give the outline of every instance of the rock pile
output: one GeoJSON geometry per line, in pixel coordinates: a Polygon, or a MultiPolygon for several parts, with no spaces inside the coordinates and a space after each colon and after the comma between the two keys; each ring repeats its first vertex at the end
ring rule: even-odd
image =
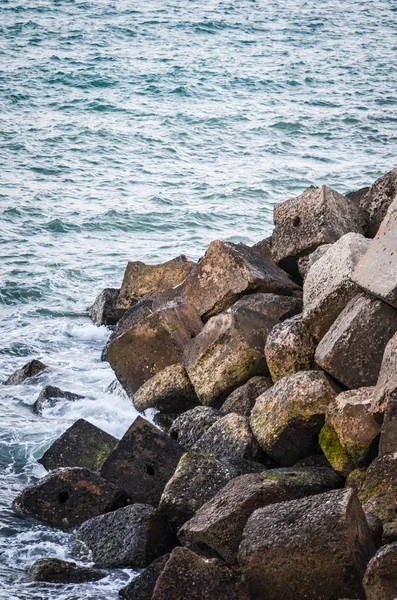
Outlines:
{"type": "MultiPolygon", "coordinates": [[[[341,600],[393,600],[397,594],[397,251],[397,192],[396,169],[367,188],[345,196],[327,187],[313,188],[274,207],[274,234],[252,247],[217,240],[211,243],[203,258],[195,265],[182,256],[161,265],[128,264],[120,290],[107,289],[98,297],[90,313],[95,323],[114,326],[105,354],[120,384],[138,411],[157,409],[156,422],[171,425],[161,430],[139,416],[119,441],[80,420],[52,445],[40,461],[51,473],[15,498],[14,509],[66,531],[76,529],[75,557],[91,556],[97,569],[128,567],[145,570],[119,593],[128,600],[341,600]]],[[[102,576],[102,572],[86,573],[74,565],[45,563],[33,567],[30,578],[51,581],[83,581],[102,576]]],[[[8,386],[27,376],[27,371],[7,380],[8,386]]]]}

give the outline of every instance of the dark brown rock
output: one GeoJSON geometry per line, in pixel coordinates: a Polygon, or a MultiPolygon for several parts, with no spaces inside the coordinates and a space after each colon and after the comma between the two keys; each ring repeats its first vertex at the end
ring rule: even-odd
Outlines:
{"type": "Polygon", "coordinates": [[[190,381],[187,375],[186,370],[183,364],[175,364],[165,368],[143,384],[134,395],[133,400],[133,404],[138,411],[142,412],[150,408],[155,408],[165,413],[180,413],[188,410],[199,404],[198,398],[190,381]]]}
{"type": "Polygon", "coordinates": [[[381,455],[395,452],[397,449],[397,390],[390,394],[386,407],[383,423],[382,425],[379,446],[379,455],[381,455]]]}
{"type": "Polygon", "coordinates": [[[43,388],[33,406],[33,411],[37,414],[42,414],[45,409],[52,408],[60,401],[65,400],[73,402],[84,398],[84,396],[70,392],[61,390],[61,389],[54,386],[49,385],[43,388]]]}
{"type": "MultiPolygon", "coordinates": [[[[281,322],[296,315],[302,311],[302,298],[293,296],[284,296],[271,293],[256,293],[243,296],[232,305],[231,310],[237,312],[247,311],[248,310],[257,312],[272,320],[274,323],[281,322]]],[[[302,293],[299,288],[299,293],[302,293]]]]}
{"type": "Polygon", "coordinates": [[[2,385],[18,385],[22,383],[27,379],[36,376],[47,368],[45,364],[38,360],[34,359],[19,369],[18,369],[11,375],[8,378],[2,385]]]}
{"type": "Polygon", "coordinates": [[[376,419],[380,422],[382,422],[387,403],[391,395],[397,387],[397,333],[388,341],[384,352],[374,395],[373,403],[371,409],[376,419]]]}
{"type": "Polygon", "coordinates": [[[268,480],[276,481],[286,489],[288,493],[288,499],[294,499],[322,493],[335,489],[343,487],[344,480],[329,467],[296,467],[271,469],[261,474],[268,480]]]}
{"type": "Polygon", "coordinates": [[[193,446],[203,434],[218,420],[222,418],[222,414],[217,410],[211,407],[202,406],[198,406],[193,409],[187,411],[181,415],[175,420],[170,428],[170,436],[182,446],[188,450],[192,450],[193,446]]]}
{"type": "Polygon", "coordinates": [[[125,310],[116,307],[120,289],[106,288],[98,295],[93,305],[89,309],[89,314],[93,322],[98,326],[105,325],[115,325],[124,314],[125,310]]]}
{"type": "Polygon", "coordinates": [[[56,440],[38,461],[48,470],[52,470],[62,467],[80,467],[99,471],[104,461],[112,451],[118,443],[117,439],[87,421],[83,419],[79,419],[56,440]]]}
{"type": "Polygon", "coordinates": [[[320,342],[316,349],[315,360],[319,366],[348,388],[354,388],[374,386],[377,381],[384,351],[387,343],[397,330],[397,311],[382,301],[365,294],[359,294],[350,301],[320,342]]]}
{"type": "Polygon", "coordinates": [[[164,568],[169,558],[170,554],[165,554],[154,561],[139,575],[134,578],[130,583],[119,591],[119,595],[126,600],[151,600],[158,577],[164,568]]]}
{"type": "Polygon", "coordinates": [[[124,435],[114,450],[105,461],[101,469],[101,475],[126,491],[133,502],[140,503],[148,503],[157,506],[167,482],[173,474],[184,451],[182,447],[168,436],[160,431],[145,419],[138,417],[124,435]]]}
{"type": "Polygon", "coordinates": [[[54,527],[69,530],[80,525],[89,518],[118,509],[128,503],[128,496],[118,487],[102,478],[99,474],[84,468],[68,468],[55,470],[41,480],[35,485],[24,489],[13,502],[13,509],[24,514],[42,521],[54,527]]]}
{"type": "Polygon", "coordinates": [[[366,600],[394,600],[397,596],[397,542],[380,548],[368,565],[364,578],[363,583],[365,591],[366,600]]]}
{"type": "Polygon", "coordinates": [[[219,411],[223,414],[236,413],[245,416],[249,416],[257,398],[271,387],[273,383],[269,377],[259,376],[255,376],[246,383],[238,388],[230,394],[223,404],[219,411]]]}
{"type": "Polygon", "coordinates": [[[397,194],[397,168],[396,168],[377,179],[375,182],[360,199],[360,204],[365,213],[367,225],[365,234],[369,237],[374,237],[387,213],[388,208],[395,198],[397,194]]]}
{"type": "Polygon", "coordinates": [[[365,517],[354,490],[337,490],[296,500],[275,504],[256,510],[250,518],[245,528],[238,558],[242,572],[248,583],[252,600],[261,600],[266,593],[266,600],[290,600],[295,597],[307,600],[336,600],[344,595],[364,599],[361,581],[368,562],[375,550],[365,517]]]}
{"type": "Polygon", "coordinates": [[[78,565],[74,562],[66,561],[55,558],[42,558],[35,561],[28,571],[28,580],[34,582],[60,583],[65,584],[73,584],[96,581],[100,580],[107,576],[106,572],[91,568],[78,565]]]}
{"type": "Polygon", "coordinates": [[[270,236],[256,243],[252,246],[253,249],[259,252],[269,259],[272,260],[271,249],[271,236],[270,236]]]}

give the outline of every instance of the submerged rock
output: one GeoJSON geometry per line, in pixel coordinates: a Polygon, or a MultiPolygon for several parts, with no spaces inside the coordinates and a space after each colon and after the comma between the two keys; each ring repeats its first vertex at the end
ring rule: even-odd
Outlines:
{"type": "Polygon", "coordinates": [[[97,297],[93,304],[89,309],[89,314],[93,322],[98,326],[105,325],[115,325],[124,314],[125,310],[117,308],[117,302],[119,295],[120,289],[110,288],[105,288],[97,297]]]}
{"type": "Polygon", "coordinates": [[[8,378],[2,385],[18,385],[23,383],[27,379],[35,376],[48,368],[45,364],[38,360],[34,359],[26,364],[22,367],[18,369],[11,375],[8,378]]]}
{"type": "Polygon", "coordinates": [[[165,554],[154,561],[139,575],[134,578],[130,583],[119,591],[119,595],[126,600],[152,600],[152,597],[157,580],[160,574],[163,570],[169,558],[170,554],[165,554]]]}
{"type": "Polygon", "coordinates": [[[133,398],[133,403],[136,409],[141,412],[151,408],[155,408],[165,413],[174,413],[183,412],[192,408],[199,403],[197,396],[191,383],[187,375],[185,367],[181,364],[175,364],[165,368],[143,384],[135,394],[133,398]]]}
{"type": "Polygon", "coordinates": [[[28,571],[28,580],[34,582],[60,583],[65,584],[73,584],[97,581],[107,576],[106,572],[93,568],[80,566],[73,562],[61,560],[56,558],[42,558],[35,561],[28,571]]]}
{"type": "Polygon", "coordinates": [[[231,393],[220,408],[220,413],[224,414],[235,413],[245,416],[249,416],[257,398],[264,392],[268,390],[273,384],[272,380],[268,377],[260,376],[251,377],[248,382],[238,388],[231,393]]]}
{"type": "Polygon", "coordinates": [[[56,405],[59,401],[66,400],[71,402],[83,399],[85,397],[75,393],[64,391],[59,388],[54,386],[48,385],[43,388],[33,406],[33,411],[37,414],[42,414],[45,409],[52,408],[56,405]]]}

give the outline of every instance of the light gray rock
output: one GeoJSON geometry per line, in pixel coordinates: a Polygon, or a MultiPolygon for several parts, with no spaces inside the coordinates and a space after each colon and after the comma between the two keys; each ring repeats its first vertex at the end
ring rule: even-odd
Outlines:
{"type": "Polygon", "coordinates": [[[308,272],[313,264],[323,256],[328,250],[328,249],[332,247],[332,244],[323,244],[311,253],[307,255],[303,256],[297,260],[297,264],[300,276],[304,280],[308,272]]]}

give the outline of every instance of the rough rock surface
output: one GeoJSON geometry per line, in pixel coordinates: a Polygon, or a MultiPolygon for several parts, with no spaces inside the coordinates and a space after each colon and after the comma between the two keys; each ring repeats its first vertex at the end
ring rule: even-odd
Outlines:
{"type": "Polygon", "coordinates": [[[302,299],[299,295],[297,298],[295,294],[302,294],[301,289],[294,291],[294,296],[283,296],[271,293],[256,293],[243,296],[232,305],[231,310],[239,312],[248,310],[257,312],[267,317],[276,323],[292,317],[302,311],[302,299]]]}
{"type": "Polygon", "coordinates": [[[316,343],[305,324],[303,323],[301,315],[297,315],[275,326],[267,337],[265,348],[265,354],[267,365],[274,383],[283,377],[305,370],[309,370],[313,364],[316,343]]]}
{"type": "Polygon", "coordinates": [[[276,481],[280,484],[288,491],[289,499],[294,499],[326,492],[338,488],[343,487],[343,479],[329,467],[295,467],[270,469],[262,474],[266,479],[276,481]]]}
{"type": "Polygon", "coordinates": [[[379,455],[381,455],[395,452],[397,448],[397,392],[392,392],[389,397],[384,415],[381,431],[379,446],[379,455]]]}
{"type": "Polygon", "coordinates": [[[366,233],[367,237],[374,237],[387,213],[389,207],[397,195],[397,168],[396,168],[377,179],[374,183],[360,199],[360,204],[365,213],[367,222],[366,233]]]}
{"type": "Polygon", "coordinates": [[[78,565],[74,562],[66,561],[55,558],[42,558],[35,561],[28,571],[28,580],[34,582],[45,582],[52,583],[73,584],[97,581],[107,576],[106,572],[91,568],[78,565]]]}
{"type": "Polygon", "coordinates": [[[61,467],[82,467],[96,471],[99,471],[104,461],[116,446],[119,441],[115,438],[84,419],[79,419],[56,440],[38,461],[48,470],[52,470],[61,467]]]}
{"type": "Polygon", "coordinates": [[[319,246],[323,244],[333,243],[346,233],[353,232],[363,233],[363,216],[359,207],[337,192],[324,185],[320,188],[310,187],[298,197],[293,198],[274,206],[274,220],[275,226],[272,236],[272,254],[274,259],[281,267],[289,272],[297,273],[296,261],[299,257],[311,253],[319,246]]]}
{"type": "Polygon", "coordinates": [[[123,398],[128,398],[128,396],[124,389],[121,385],[119,381],[116,379],[109,384],[105,391],[106,393],[115,395],[119,396],[123,398]]]}
{"type": "Polygon", "coordinates": [[[368,565],[363,582],[366,596],[366,600],[394,600],[397,596],[397,542],[380,548],[368,565]]]}
{"type": "Polygon", "coordinates": [[[219,560],[207,560],[185,548],[177,547],[173,551],[157,581],[153,595],[151,600],[250,600],[245,584],[241,581],[219,560]]]}
{"type": "Polygon", "coordinates": [[[324,416],[327,406],[335,398],[336,394],[323,372],[318,371],[303,371],[279,380],[274,386],[258,398],[251,414],[250,423],[252,431],[262,449],[283,466],[290,466],[300,459],[315,452],[318,444],[318,435],[324,423],[324,416]]]}
{"type": "Polygon", "coordinates": [[[9,376],[7,380],[3,382],[3,385],[18,385],[22,383],[27,379],[35,376],[47,368],[45,364],[38,360],[34,359],[20,368],[16,370],[13,374],[9,376]]]}
{"type": "Polygon", "coordinates": [[[162,495],[159,507],[175,530],[179,529],[184,523],[192,517],[199,508],[208,501],[233,478],[234,474],[232,469],[211,455],[200,453],[184,453],[173,475],[166,485],[162,495]]]}
{"type": "Polygon", "coordinates": [[[198,334],[202,327],[202,323],[194,309],[183,305],[179,305],[172,308],[159,311],[145,318],[134,327],[112,340],[107,346],[106,357],[126,391],[132,396],[148,379],[168,366],[182,362],[182,355],[184,347],[190,339],[198,334]]]}
{"type": "Polygon", "coordinates": [[[387,343],[397,330],[397,311],[382,301],[365,294],[359,294],[350,301],[320,342],[316,349],[315,358],[316,363],[346,387],[351,389],[362,387],[374,386],[377,381],[384,351],[387,343]],[[367,335],[370,330],[371,335],[367,335]]]}
{"type": "Polygon", "coordinates": [[[370,410],[373,399],[374,387],[369,387],[341,392],[327,408],[325,425],[320,434],[319,439],[320,445],[331,466],[338,472],[346,475],[354,469],[367,464],[367,460],[371,458],[370,453],[372,448],[380,433],[380,426],[375,420],[370,410]]]}
{"type": "Polygon", "coordinates": [[[89,548],[96,566],[106,568],[120,568],[124,567],[143,568],[147,566],[155,559],[169,551],[170,539],[168,524],[164,516],[152,506],[141,504],[133,504],[110,513],[92,518],[82,524],[76,533],[76,538],[80,547],[89,548]]]}
{"type": "Polygon", "coordinates": [[[125,272],[117,303],[117,308],[127,309],[143,298],[150,298],[168,288],[172,288],[183,282],[191,270],[194,263],[190,262],[185,256],[182,255],[174,259],[164,263],[155,265],[148,265],[139,261],[129,262],[125,272]]]}
{"type": "Polygon", "coordinates": [[[159,501],[164,488],[167,482],[173,474],[184,450],[179,444],[141,417],[138,417],[130,427],[111,454],[105,461],[101,469],[101,476],[119,486],[126,491],[133,502],[150,504],[156,506],[159,501]]]}
{"type": "Polygon", "coordinates": [[[260,376],[256,376],[251,378],[248,382],[241,386],[231,393],[220,408],[220,412],[223,414],[235,413],[245,416],[249,416],[257,398],[264,392],[268,390],[273,384],[271,379],[268,377],[260,376]]]}
{"type": "Polygon", "coordinates": [[[135,394],[133,398],[133,403],[136,409],[141,412],[151,408],[155,408],[165,413],[174,413],[187,411],[195,406],[199,403],[197,396],[191,383],[187,375],[185,368],[182,364],[175,364],[165,368],[143,384],[135,394]]]}
{"type": "Polygon", "coordinates": [[[272,260],[271,249],[271,236],[261,240],[253,245],[252,248],[257,251],[264,255],[268,259],[272,260]]]}
{"type": "Polygon", "coordinates": [[[298,259],[297,264],[300,276],[304,280],[306,276],[312,265],[324,255],[328,250],[328,249],[332,247],[332,244],[323,244],[311,253],[302,257],[298,259]]]}
{"type": "Polygon", "coordinates": [[[385,349],[382,360],[373,400],[372,411],[377,419],[381,421],[383,417],[389,397],[397,388],[397,333],[388,342],[385,349]]]}
{"type": "Polygon", "coordinates": [[[222,414],[217,410],[211,407],[202,406],[198,406],[193,409],[187,411],[178,417],[173,423],[169,431],[171,438],[178,442],[182,446],[188,450],[192,450],[193,446],[203,434],[218,420],[222,418],[222,414]]]}
{"type": "Polygon", "coordinates": [[[119,591],[119,595],[126,600],[152,600],[152,597],[157,580],[160,574],[164,568],[168,560],[170,555],[166,554],[153,561],[141,574],[137,576],[126,586],[119,591]]]}
{"type": "Polygon", "coordinates": [[[63,400],[72,401],[76,401],[84,398],[84,396],[70,392],[61,390],[60,388],[54,386],[48,385],[42,389],[37,399],[33,405],[33,411],[37,414],[42,414],[43,411],[48,408],[53,408],[58,402],[63,400]]]}
{"type": "Polygon", "coordinates": [[[41,480],[35,485],[24,489],[13,502],[13,509],[24,514],[42,521],[52,526],[67,530],[71,529],[80,525],[89,518],[118,509],[128,503],[128,496],[120,488],[105,480],[97,473],[84,468],[69,468],[55,470],[41,480]]]}
{"type": "Polygon", "coordinates": [[[350,489],[333,491],[288,502],[283,502],[258,509],[250,518],[245,528],[238,558],[242,572],[248,583],[252,600],[261,600],[266,593],[266,600],[290,600],[295,597],[307,600],[336,600],[344,596],[363,599],[362,579],[368,562],[375,550],[364,514],[354,491],[350,489]]]}
{"type": "Polygon", "coordinates": [[[105,288],[96,298],[93,305],[89,309],[89,314],[93,322],[98,326],[105,325],[115,325],[123,315],[125,311],[122,309],[116,307],[117,302],[119,295],[120,289],[110,288],[105,288]]]}
{"type": "Polygon", "coordinates": [[[285,295],[291,295],[293,291],[299,289],[282,270],[277,267],[272,261],[258,251],[243,244],[236,244],[215,239],[210,245],[204,256],[193,269],[186,281],[183,294],[184,299],[189,305],[193,305],[204,320],[226,309],[234,303],[241,295],[255,292],[267,292],[285,295]]]}
{"type": "Polygon", "coordinates": [[[360,288],[352,279],[354,269],[360,259],[368,249],[370,241],[358,233],[348,233],[343,236],[329,248],[327,252],[312,265],[305,279],[303,287],[303,309],[302,318],[312,335],[318,340],[322,338],[350,300],[360,292],[360,288]]]}

